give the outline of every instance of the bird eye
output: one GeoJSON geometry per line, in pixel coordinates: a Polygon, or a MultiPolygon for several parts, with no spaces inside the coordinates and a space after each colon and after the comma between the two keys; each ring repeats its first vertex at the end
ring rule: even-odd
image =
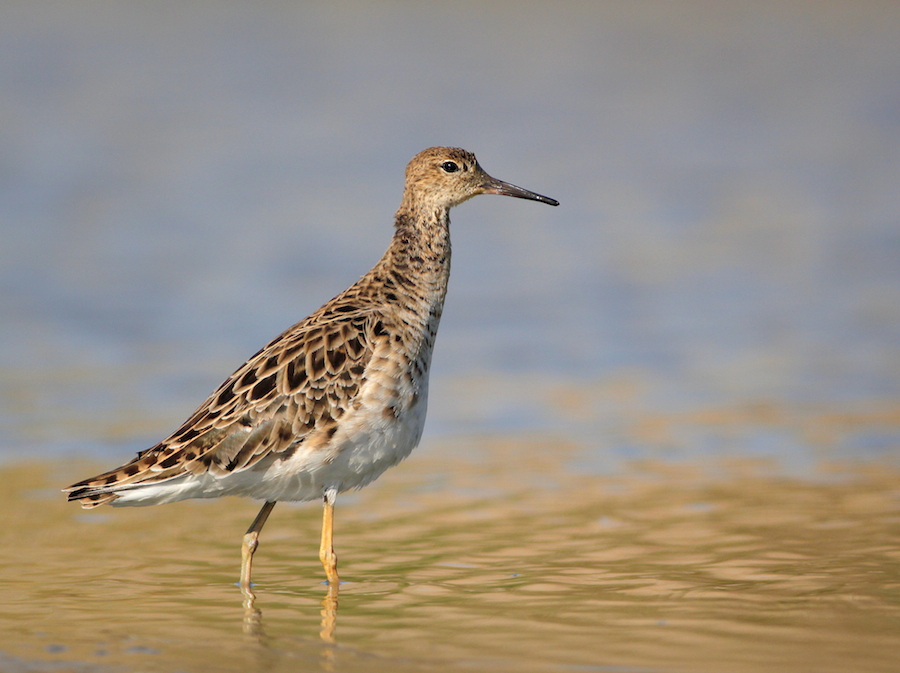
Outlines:
{"type": "Polygon", "coordinates": [[[455,172],[459,170],[459,166],[455,162],[451,161],[446,161],[441,164],[441,168],[447,173],[451,173],[455,172]]]}

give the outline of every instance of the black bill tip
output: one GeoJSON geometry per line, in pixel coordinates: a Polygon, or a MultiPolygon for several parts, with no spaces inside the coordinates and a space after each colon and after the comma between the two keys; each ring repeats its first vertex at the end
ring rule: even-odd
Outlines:
{"type": "Polygon", "coordinates": [[[491,178],[486,184],[484,193],[508,196],[541,202],[553,206],[558,206],[559,202],[556,200],[505,182],[491,178]]]}

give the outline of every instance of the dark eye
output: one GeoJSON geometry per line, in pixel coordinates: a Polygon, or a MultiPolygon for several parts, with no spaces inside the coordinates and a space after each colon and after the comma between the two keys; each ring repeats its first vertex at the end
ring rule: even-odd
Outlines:
{"type": "Polygon", "coordinates": [[[441,168],[447,173],[451,173],[455,172],[459,170],[459,166],[455,162],[451,161],[446,161],[441,164],[441,168]]]}

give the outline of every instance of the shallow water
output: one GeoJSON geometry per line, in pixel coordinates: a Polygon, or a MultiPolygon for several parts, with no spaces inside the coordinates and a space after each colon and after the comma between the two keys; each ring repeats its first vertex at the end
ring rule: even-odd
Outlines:
{"type": "Polygon", "coordinates": [[[336,538],[343,580],[333,617],[323,617],[326,590],[317,558],[319,508],[279,505],[265,529],[256,562],[255,610],[245,611],[236,584],[241,534],[255,513],[253,504],[239,501],[186,502],[159,509],[107,510],[84,513],[63,503],[54,488],[62,472],[91,466],[37,464],[2,470],[3,510],[12,515],[2,553],[4,574],[2,630],[10,670],[133,670],[433,670],[760,671],[765,670],[894,671],[900,661],[900,474],[897,470],[836,466],[813,481],[772,476],[767,464],[734,462],[705,468],[648,461],[609,477],[581,477],[564,468],[551,439],[477,440],[478,457],[453,455],[453,446],[436,447],[402,466],[380,484],[339,502],[336,538]]]}
{"type": "Polygon", "coordinates": [[[0,548],[0,670],[20,671],[392,670],[887,671],[900,670],[900,264],[900,5],[894,2],[524,2],[458,3],[262,2],[105,3],[7,3],[0,26],[0,468],[4,544],[0,548]],[[560,208],[483,196],[453,212],[454,269],[432,370],[429,418],[422,447],[370,487],[338,501],[337,540],[343,579],[336,610],[327,605],[318,556],[319,508],[279,504],[263,533],[255,574],[257,600],[248,611],[236,586],[240,538],[258,506],[239,500],[86,512],[64,502],[58,489],[128,458],[176,427],[204,396],[262,344],[360,276],[386,248],[408,158],[434,143],[466,146],[493,175],[561,200],[560,208]]]}

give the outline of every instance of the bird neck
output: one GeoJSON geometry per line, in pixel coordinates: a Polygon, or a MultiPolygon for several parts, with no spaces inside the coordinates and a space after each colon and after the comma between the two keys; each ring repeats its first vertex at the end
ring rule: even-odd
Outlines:
{"type": "Polygon", "coordinates": [[[391,246],[395,255],[405,259],[419,272],[440,272],[449,266],[450,257],[449,210],[444,208],[425,212],[398,211],[395,217],[395,231],[391,246]]]}
{"type": "Polygon", "coordinates": [[[414,212],[401,208],[396,214],[394,235],[390,246],[376,268],[376,275],[389,280],[388,284],[396,289],[396,293],[404,297],[403,304],[420,314],[429,314],[439,319],[446,293],[450,270],[451,250],[449,227],[449,214],[447,209],[439,209],[428,213],[414,212]]]}

